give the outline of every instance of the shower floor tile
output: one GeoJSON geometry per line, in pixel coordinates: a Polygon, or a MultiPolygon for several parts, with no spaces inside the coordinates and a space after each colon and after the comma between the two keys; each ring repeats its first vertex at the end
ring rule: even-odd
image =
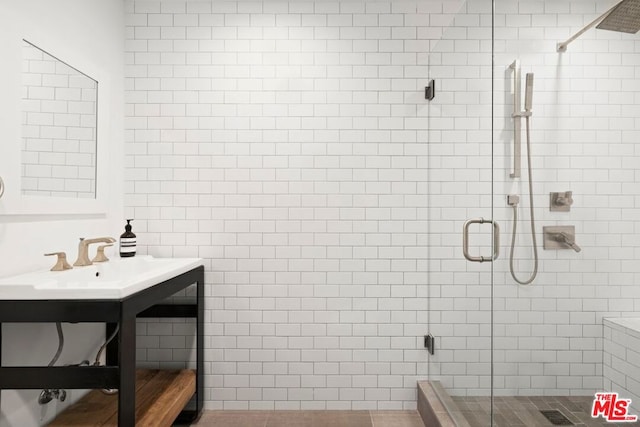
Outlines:
{"type": "MultiPolygon", "coordinates": [[[[541,410],[558,410],[577,427],[598,427],[603,426],[616,427],[640,425],[640,423],[611,423],[602,418],[594,419],[590,416],[593,398],[589,396],[519,396],[515,397],[495,397],[494,402],[494,427],[541,427],[554,426],[551,422],[540,413],[541,410]]],[[[472,427],[488,427],[490,423],[490,397],[469,397],[451,396],[453,400],[472,427]]]]}
{"type": "Polygon", "coordinates": [[[198,422],[191,425],[195,427],[425,427],[417,411],[302,411],[204,411],[198,422]]]}

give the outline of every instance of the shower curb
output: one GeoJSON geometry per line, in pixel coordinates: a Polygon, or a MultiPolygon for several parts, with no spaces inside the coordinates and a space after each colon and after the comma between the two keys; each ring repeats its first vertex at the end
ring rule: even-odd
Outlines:
{"type": "Polygon", "coordinates": [[[425,426],[434,427],[470,427],[470,425],[458,408],[454,401],[450,397],[441,385],[439,381],[426,381],[417,381],[418,395],[417,407],[420,415],[425,426]]]}

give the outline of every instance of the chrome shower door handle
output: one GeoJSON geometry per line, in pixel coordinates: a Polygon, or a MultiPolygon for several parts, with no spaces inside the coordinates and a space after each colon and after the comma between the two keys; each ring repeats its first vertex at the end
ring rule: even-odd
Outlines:
{"type": "Polygon", "coordinates": [[[0,199],[3,196],[5,188],[4,182],[1,176],[0,179],[0,199]]]}
{"type": "Polygon", "coordinates": [[[469,219],[464,223],[463,230],[463,253],[466,259],[472,262],[491,262],[497,259],[499,255],[499,239],[500,231],[498,223],[493,220],[486,220],[483,218],[469,219]],[[476,256],[471,256],[469,253],[469,228],[471,224],[484,224],[486,223],[492,224],[493,228],[493,237],[492,242],[493,246],[492,257],[476,256]]]}

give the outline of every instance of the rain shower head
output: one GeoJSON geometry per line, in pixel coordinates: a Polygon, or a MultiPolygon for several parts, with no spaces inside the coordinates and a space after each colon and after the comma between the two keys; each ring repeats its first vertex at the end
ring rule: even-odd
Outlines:
{"type": "Polygon", "coordinates": [[[605,16],[603,20],[595,28],[613,31],[634,34],[640,30],[640,0],[624,0],[615,6],[613,10],[605,16]]]}
{"type": "Polygon", "coordinates": [[[610,9],[582,29],[570,38],[564,42],[557,44],[557,51],[562,52],[566,51],[569,44],[579,37],[585,32],[595,26],[599,29],[635,34],[640,30],[640,0],[622,0],[610,9]]]}

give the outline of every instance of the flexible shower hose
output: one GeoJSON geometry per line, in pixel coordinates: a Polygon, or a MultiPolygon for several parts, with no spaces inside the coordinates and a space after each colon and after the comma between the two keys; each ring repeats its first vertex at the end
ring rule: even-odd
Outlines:
{"type": "Polygon", "coordinates": [[[523,281],[518,279],[515,274],[514,263],[515,242],[517,229],[517,222],[518,218],[517,211],[517,203],[512,205],[514,214],[512,238],[510,252],[510,271],[511,275],[516,282],[522,285],[528,285],[532,283],[537,276],[538,266],[538,255],[535,228],[534,208],[533,199],[532,176],[532,171],[530,127],[530,117],[526,115],[526,131],[527,149],[528,169],[529,191],[529,200],[531,233],[533,245],[534,259],[534,269],[529,279],[523,281]]]}

